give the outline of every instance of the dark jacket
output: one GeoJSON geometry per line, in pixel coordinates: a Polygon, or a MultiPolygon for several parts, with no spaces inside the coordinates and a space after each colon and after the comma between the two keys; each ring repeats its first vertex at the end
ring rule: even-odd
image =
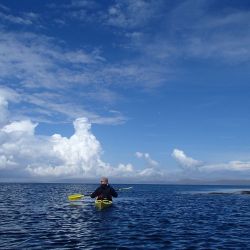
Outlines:
{"type": "Polygon", "coordinates": [[[99,199],[105,199],[112,200],[112,196],[115,197],[119,196],[118,195],[116,191],[115,192],[114,188],[109,185],[104,185],[106,186],[101,185],[89,196],[92,198],[98,197],[96,198],[99,199]]]}

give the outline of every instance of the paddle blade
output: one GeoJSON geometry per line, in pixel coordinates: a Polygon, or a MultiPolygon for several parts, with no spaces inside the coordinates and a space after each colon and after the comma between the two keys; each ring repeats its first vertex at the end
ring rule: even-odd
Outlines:
{"type": "Polygon", "coordinates": [[[132,187],[119,188],[118,191],[127,190],[134,188],[131,186],[132,187]]]}
{"type": "Polygon", "coordinates": [[[80,194],[73,194],[68,196],[68,200],[72,201],[80,199],[84,197],[84,195],[80,194]]]}

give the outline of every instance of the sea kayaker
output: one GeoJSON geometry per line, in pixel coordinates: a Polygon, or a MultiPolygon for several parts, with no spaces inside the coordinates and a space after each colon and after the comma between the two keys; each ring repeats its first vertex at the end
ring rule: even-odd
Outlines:
{"type": "Polygon", "coordinates": [[[100,186],[89,196],[92,198],[96,198],[96,196],[98,200],[109,199],[107,200],[112,200],[112,197],[117,197],[118,195],[117,193],[112,186],[110,186],[108,182],[108,178],[106,177],[102,177],[100,180],[100,186]]]}

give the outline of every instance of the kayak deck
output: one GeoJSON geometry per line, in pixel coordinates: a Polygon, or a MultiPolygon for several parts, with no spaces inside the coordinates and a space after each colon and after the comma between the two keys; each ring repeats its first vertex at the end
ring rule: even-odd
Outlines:
{"type": "Polygon", "coordinates": [[[103,209],[111,206],[112,205],[112,201],[108,200],[97,200],[96,198],[95,202],[95,206],[99,209],[103,209]]]}

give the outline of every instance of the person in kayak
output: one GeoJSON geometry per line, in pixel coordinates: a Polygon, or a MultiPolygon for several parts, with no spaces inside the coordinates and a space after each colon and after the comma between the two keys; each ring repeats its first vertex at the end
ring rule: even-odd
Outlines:
{"type": "Polygon", "coordinates": [[[96,198],[96,196],[98,200],[101,200],[106,199],[112,201],[112,197],[117,197],[118,195],[117,193],[112,186],[110,186],[108,182],[108,178],[104,177],[102,177],[100,181],[100,186],[89,196],[92,198],[96,198]]]}

